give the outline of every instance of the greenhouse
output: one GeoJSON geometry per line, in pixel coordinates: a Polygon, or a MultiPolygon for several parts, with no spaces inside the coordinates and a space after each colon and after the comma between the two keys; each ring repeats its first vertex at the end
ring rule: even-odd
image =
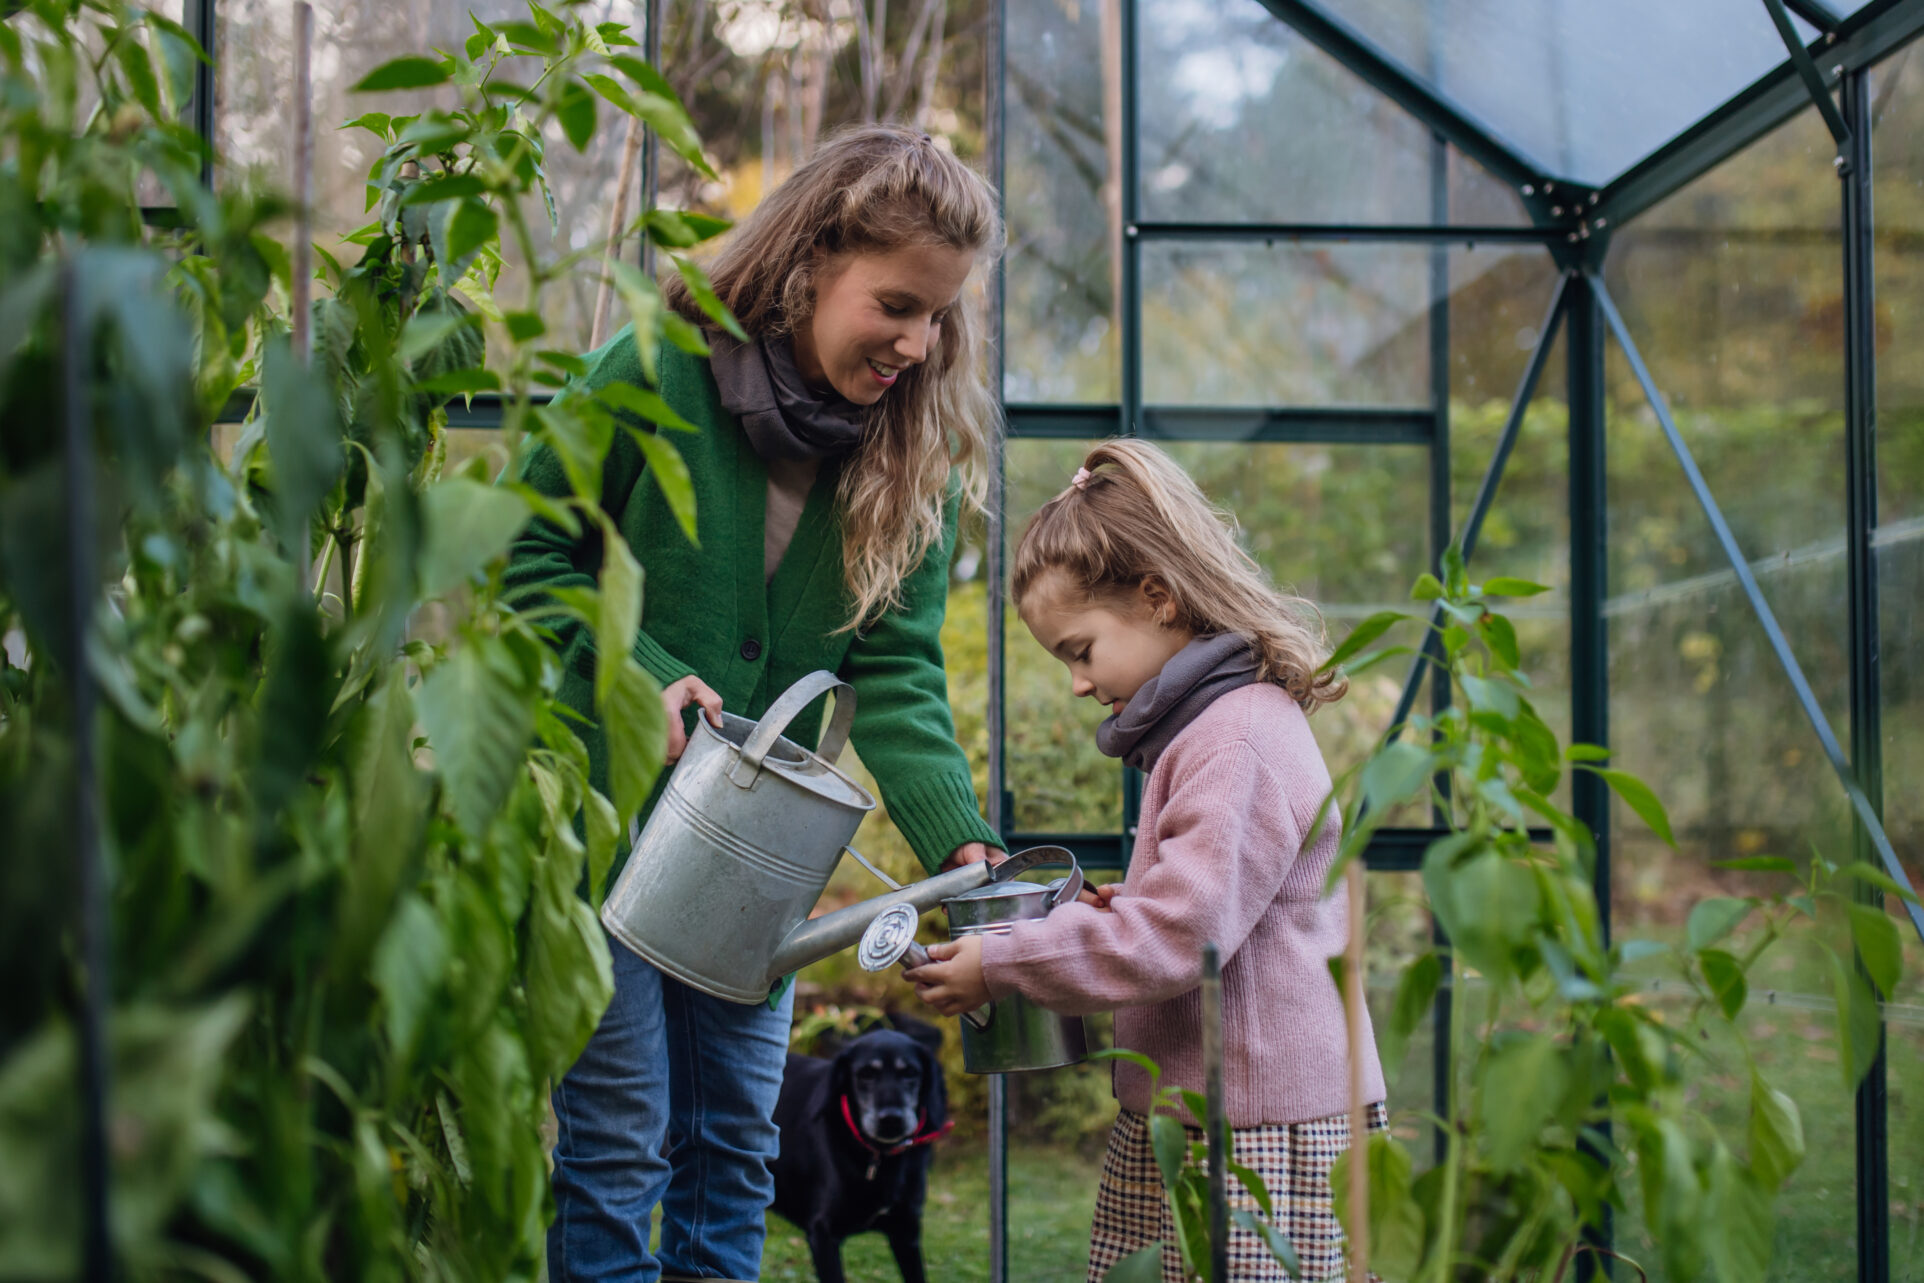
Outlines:
{"type": "MultiPolygon", "coordinates": [[[[1010,601],[1018,537],[1109,437],[1155,442],[1234,521],[1237,544],[1272,581],[1316,604],[1350,686],[1309,722],[1324,760],[1365,927],[1333,984],[1368,999],[1390,1128],[1318,1190],[1382,1279],[1924,1279],[1924,580],[1924,0],[402,0],[13,0],[0,6],[0,955],[20,997],[0,1019],[0,1279],[547,1279],[570,1114],[550,1101],[618,991],[617,878],[683,736],[657,701],[674,676],[649,651],[680,552],[652,561],[606,489],[638,447],[677,548],[715,545],[702,419],[674,397],[672,365],[739,327],[706,275],[743,221],[841,129],[889,121],[989,180],[1007,244],[966,286],[999,421],[934,609],[954,731],[985,826],[1009,852],[1061,847],[1093,885],[1122,882],[1141,843],[1147,776],[1098,744],[1094,711],[1010,601]],[[596,563],[537,607],[513,576],[531,529],[571,530],[596,563]],[[636,335],[642,381],[591,393],[608,352],[636,335]]],[[[827,958],[778,953],[768,981],[794,970],[792,1050],[829,1056],[896,1011],[939,1025],[947,1111],[916,1224],[931,1279],[1083,1280],[1114,1103],[1110,1062],[982,1074],[968,1024],[940,1017],[851,937],[827,958]]],[[[934,875],[932,802],[897,781],[858,721],[846,779],[882,803],[830,849],[820,907],[857,916],[885,882],[934,875]]],[[[1166,1164],[1175,1240],[1141,1277],[1245,1278],[1166,1164]]],[[[754,591],[770,604],[726,663],[754,665],[803,590],[776,549],[754,591]]],[[[818,1278],[809,1227],[771,1211],[759,1278],[818,1278]]],[[[865,1231],[839,1245],[850,1279],[899,1278],[894,1238],[865,1231]]],[[[749,939],[673,907],[691,936],[746,956],[749,939]]],[[[1282,1218],[1230,1182],[1239,1226],[1282,1218]]],[[[1108,1013],[1085,1020],[1092,1046],[1118,1041],[1108,1013]]],[[[950,938],[933,900],[920,939],[950,938]]]]}

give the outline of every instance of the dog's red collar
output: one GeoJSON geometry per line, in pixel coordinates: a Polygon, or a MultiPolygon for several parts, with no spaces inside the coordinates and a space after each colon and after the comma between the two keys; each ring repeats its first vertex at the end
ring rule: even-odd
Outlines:
{"type": "Polygon", "coordinates": [[[871,1160],[867,1174],[867,1179],[873,1179],[881,1158],[896,1156],[912,1148],[932,1144],[947,1137],[954,1129],[954,1120],[950,1118],[934,1129],[926,1130],[926,1115],[918,1115],[916,1132],[908,1139],[884,1150],[877,1147],[860,1130],[853,1118],[848,1094],[844,1093],[840,1098],[840,1112],[851,1134],[862,1147],[869,1152],[871,1160]]]}

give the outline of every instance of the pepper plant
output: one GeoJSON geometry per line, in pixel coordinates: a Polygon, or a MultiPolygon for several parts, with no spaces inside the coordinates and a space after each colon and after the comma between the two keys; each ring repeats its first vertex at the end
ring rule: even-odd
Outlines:
{"type": "MultiPolygon", "coordinates": [[[[1363,621],[1328,661],[1356,674],[1381,661],[1426,650],[1434,680],[1449,680],[1454,702],[1440,712],[1411,716],[1340,786],[1348,798],[1337,877],[1397,807],[1414,801],[1434,806],[1448,831],[1426,849],[1420,876],[1446,943],[1406,965],[1378,1041],[1386,1062],[1397,1063],[1444,982],[1446,955],[1458,975],[1455,1017],[1446,1031],[1453,1063],[1438,1163],[1418,1176],[1411,1151],[1388,1135],[1372,1136],[1368,1148],[1370,1267],[1387,1279],[1402,1282],[1572,1278],[1574,1262],[1607,1232],[1611,1216],[1638,1210],[1668,1279],[1752,1280],[1765,1276],[1772,1238],[1772,1199],[1805,1155],[1798,1107],[1759,1067],[1738,1023],[1748,997],[1747,973],[1796,920],[1842,919],[1864,968],[1831,947],[1843,1078],[1853,1088],[1878,1048],[1877,994],[1893,992],[1900,968],[1896,925],[1881,909],[1852,902],[1852,883],[1907,895],[1875,867],[1761,857],[1720,861],[1720,867],[1782,879],[1780,894],[1705,899],[1690,911],[1683,941],[1606,940],[1594,891],[1595,845],[1589,829],[1553,799],[1566,772],[1593,772],[1664,842],[1676,845],[1662,804],[1645,782],[1612,767],[1602,746],[1560,743],[1533,705],[1514,630],[1496,604],[1547,590],[1514,578],[1471,583],[1459,552],[1449,551],[1441,580],[1425,573],[1412,592],[1434,618],[1392,610],[1363,621]],[[1749,1093],[1744,1135],[1728,1135],[1688,1101],[1686,1085],[1709,1072],[1735,1077],[1749,1093]],[[1690,997],[1680,1013],[1646,1001],[1652,972],[1680,980],[1690,997]],[[1414,642],[1364,651],[1393,629],[1428,628],[1414,642]],[[1758,926],[1739,948],[1730,942],[1746,921],[1758,926]]],[[[1334,1198],[1347,1217],[1347,1157],[1332,1178],[1334,1198]]]]}
{"type": "MultiPolygon", "coordinates": [[[[568,381],[583,367],[547,335],[542,292],[564,274],[598,270],[602,249],[557,253],[543,162],[550,132],[585,150],[604,117],[640,116],[693,164],[706,165],[685,112],[621,27],[531,3],[527,21],[480,24],[458,49],[389,61],[361,84],[367,91],[435,88],[447,107],[353,122],[383,140],[369,179],[371,222],[320,257],[325,296],[312,307],[312,360],[293,350],[285,308],[297,256],[281,241],[286,202],[235,183],[201,186],[202,141],[178,121],[203,51],[171,20],[116,0],[29,0],[0,21],[0,739],[0,951],[12,993],[0,1018],[0,1276],[67,1277],[78,1263],[76,1010],[89,983],[108,1004],[113,1243],[133,1278],[535,1278],[550,1205],[542,1141],[547,1087],[577,1056],[610,997],[609,953],[592,908],[621,834],[658,774],[666,727],[656,687],[632,657],[643,574],[599,507],[601,463],[617,431],[632,431],[692,535],[692,497],[673,445],[640,424],[684,427],[646,387],[584,395],[568,381]],[[71,802],[75,781],[62,619],[74,592],[91,601],[87,674],[100,693],[98,810],[110,886],[112,966],[87,977],[75,957],[71,802]],[[606,537],[597,584],[514,609],[499,581],[510,541],[535,517],[606,537]],[[101,565],[74,565],[63,534],[63,323],[85,372],[81,418],[96,469],[101,565]],[[595,791],[546,630],[565,616],[593,628],[600,656],[595,708],[609,732],[611,797],[595,791]],[[477,393],[502,398],[499,447],[457,469],[447,467],[447,402],[477,393]],[[574,496],[550,500],[513,481],[524,453],[542,443],[566,463],[574,496]],[[212,425],[236,394],[251,405],[236,445],[216,458],[212,425]],[[524,294],[496,299],[504,254],[518,263],[524,294]]],[[[622,264],[613,269],[644,355],[661,339],[699,349],[701,333],[664,310],[652,281],[622,264]]],[[[672,254],[721,230],[714,220],[648,209],[636,226],[672,254]]],[[[692,264],[676,260],[720,325],[733,326],[692,264]]]]}
{"type": "MultiPolygon", "coordinates": [[[[1445,579],[1421,575],[1411,596],[1432,605],[1434,619],[1393,610],[1363,620],[1325,664],[1355,675],[1394,657],[1420,654],[1461,700],[1389,731],[1375,753],[1339,781],[1324,812],[1348,795],[1332,889],[1399,805],[1428,802],[1447,822],[1421,864],[1431,909],[1449,941],[1407,964],[1377,1041],[1385,1064],[1398,1064],[1444,982],[1446,957],[1477,988],[1460,992],[1449,1031],[1452,1071],[1441,1161],[1417,1176],[1415,1156],[1391,1134],[1373,1133],[1367,1144],[1369,1268],[1389,1283],[1567,1280],[1582,1253],[1616,1258],[1620,1270],[1648,1276],[1630,1255],[1600,1246],[1614,1215],[1640,1210],[1667,1279],[1745,1282],[1766,1276],[1772,1235],[1771,1200],[1805,1156],[1798,1106],[1763,1074],[1739,1026],[1756,962],[1800,925],[1841,919],[1860,966],[1826,942],[1843,1085],[1852,1090],[1877,1056],[1880,1001],[1897,987],[1902,952],[1896,923],[1879,907],[1858,901],[1855,884],[1906,899],[1911,894],[1870,864],[1755,856],[1716,861],[1719,868],[1779,880],[1775,894],[1711,897],[1691,907],[1681,944],[1635,939],[1605,944],[1594,891],[1595,843],[1587,827],[1553,800],[1566,771],[1594,771],[1662,840],[1675,845],[1663,804],[1642,780],[1610,767],[1601,746],[1560,743],[1531,703],[1514,628],[1496,603],[1547,591],[1517,578],[1473,584],[1454,548],[1444,558],[1445,579]],[[1719,1071],[1746,1084],[1749,1110],[1742,1139],[1727,1135],[1686,1099],[1691,1079],[1719,1071]],[[1680,1021],[1644,1001],[1653,972],[1679,980],[1690,997],[1680,1021]],[[1396,628],[1428,628],[1414,643],[1369,648],[1396,628]]],[[[1207,1118],[1207,1101],[1196,1091],[1154,1086],[1150,1141],[1167,1192],[1183,1279],[1207,1280],[1210,1239],[1205,1145],[1179,1117],[1207,1118]]],[[[1257,1209],[1234,1208],[1230,1220],[1257,1235],[1292,1278],[1301,1272],[1296,1250],[1273,1220],[1273,1199],[1255,1171],[1229,1166],[1257,1209]]],[[[1121,1259],[1105,1276],[1114,1283],[1144,1283],[1164,1277],[1160,1242],[1121,1259]]],[[[1352,1243],[1361,1231],[1348,1206],[1351,1151],[1331,1171],[1331,1194],[1352,1243]]],[[[1159,1066],[1137,1053],[1117,1049],[1099,1055],[1135,1061],[1159,1081],[1159,1066]]]]}

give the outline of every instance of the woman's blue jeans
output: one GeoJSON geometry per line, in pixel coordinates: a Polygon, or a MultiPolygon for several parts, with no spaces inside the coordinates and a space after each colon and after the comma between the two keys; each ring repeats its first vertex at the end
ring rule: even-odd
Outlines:
{"type": "Polygon", "coordinates": [[[553,1177],[557,1214],[546,1239],[550,1279],[555,1283],[613,1280],[650,1283],[666,1275],[747,1280],[758,1278],[779,1136],[773,1115],[784,1071],[793,989],[772,1009],[765,1003],[747,1006],[711,997],[672,979],[612,938],[614,998],[580,1058],[552,1093],[558,1128],[553,1177]],[[649,1251],[651,1213],[659,1202],[664,1216],[658,1256],[649,1251]]]}

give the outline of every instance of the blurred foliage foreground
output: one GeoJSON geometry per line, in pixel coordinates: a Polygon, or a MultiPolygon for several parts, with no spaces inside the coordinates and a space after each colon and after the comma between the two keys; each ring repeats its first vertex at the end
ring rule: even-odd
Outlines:
{"type": "MultiPolygon", "coordinates": [[[[11,994],[0,1020],[0,1277],[71,1278],[82,1243],[78,1013],[91,985],[107,1008],[112,1249],[130,1278],[508,1279],[538,1274],[550,1204],[542,1139],[547,1087],[577,1056],[610,997],[608,946],[580,885],[597,886],[659,769],[665,728],[657,689],[630,655],[641,608],[641,569],[613,535],[598,582],[517,613],[499,586],[508,544],[535,513],[577,533],[599,523],[600,467],[616,431],[632,431],[691,525],[685,469],[668,441],[637,429],[634,411],[666,424],[646,388],[590,398],[564,387],[580,358],[544,347],[543,288],[596,266],[602,249],[553,254],[543,139],[586,148],[610,106],[618,124],[639,115],[692,164],[705,164],[685,115],[622,28],[531,5],[527,21],[480,24],[452,52],[393,59],[362,81],[362,90],[432,89],[442,109],[353,121],[382,141],[367,182],[371,221],[323,258],[310,361],[290,342],[288,312],[305,260],[268,232],[288,207],[239,183],[202,186],[203,143],[179,121],[204,51],[172,20],[110,0],[35,0],[0,22],[0,734],[0,952],[11,994]],[[601,664],[594,698],[610,733],[612,797],[593,790],[548,638],[562,622],[594,629],[601,664]],[[99,815],[109,898],[111,966],[89,976],[76,925],[77,805],[99,815]],[[477,391],[502,395],[505,429],[490,456],[447,467],[446,403],[477,391]],[[97,797],[76,799],[71,608],[80,594],[86,677],[96,691],[97,797]],[[91,453],[99,564],[79,564],[68,539],[66,423],[91,453]],[[538,443],[561,455],[575,494],[561,503],[492,478],[538,443]],[[209,429],[230,395],[259,388],[230,464],[214,458],[209,429]],[[493,298],[506,240],[527,270],[523,298],[493,298]],[[61,397],[63,362],[75,369],[76,405],[61,397]]],[[[654,283],[623,265],[614,282],[649,352],[657,335],[704,352],[696,329],[664,314],[654,283]]],[[[720,224],[647,210],[636,223],[671,252],[711,236],[720,224]]]]}

